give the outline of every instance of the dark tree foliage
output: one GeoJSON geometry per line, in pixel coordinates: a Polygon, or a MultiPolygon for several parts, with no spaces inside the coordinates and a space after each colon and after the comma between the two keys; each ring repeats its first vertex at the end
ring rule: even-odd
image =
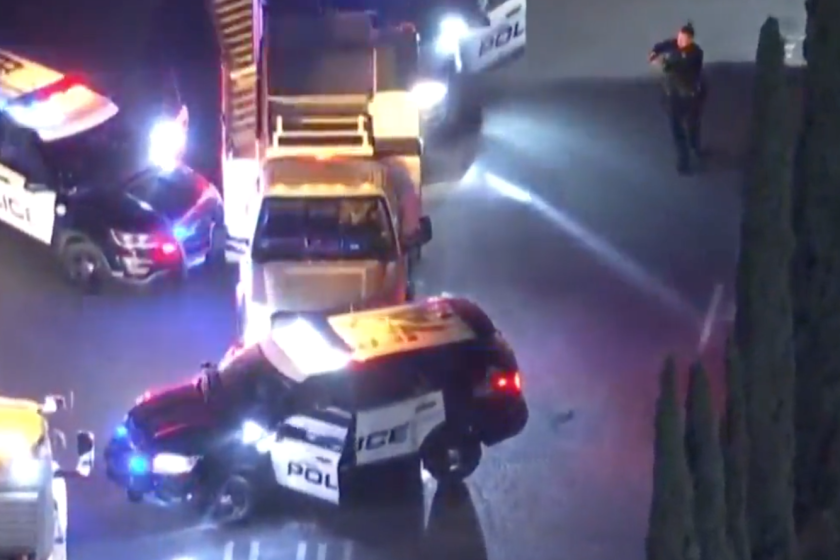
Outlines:
{"type": "Polygon", "coordinates": [[[690,370],[689,383],[686,404],[686,421],[685,440],[687,460],[694,484],[694,518],[698,542],[702,560],[733,560],[732,552],[727,534],[724,469],[716,417],[712,402],[712,395],[708,377],[701,363],[695,363],[690,370]]]}
{"type": "Polygon", "coordinates": [[[726,365],[726,380],[727,394],[724,417],[721,425],[720,438],[724,461],[726,500],[726,517],[727,531],[731,545],[733,560],[750,560],[751,550],[746,516],[748,463],[748,444],[745,420],[745,406],[740,359],[734,342],[731,338],[727,343],[726,365]]]}
{"type": "Polygon", "coordinates": [[[784,62],[784,42],[776,19],[768,18],[761,30],[757,54],[750,156],[745,182],[741,228],[741,247],[736,277],[737,303],[735,338],[742,359],[747,428],[750,443],[748,489],[748,514],[753,560],[797,558],[796,537],[792,520],[793,494],[791,486],[794,450],[793,394],[795,381],[792,316],[789,270],[794,241],[790,223],[790,198],[792,155],[792,121],[790,113],[791,100],[784,62]]]}
{"type": "Polygon", "coordinates": [[[840,257],[840,109],[840,4],[835,0],[807,0],[806,61],[803,115],[796,160],[795,179],[794,220],[797,242],[793,271],[797,373],[796,402],[797,418],[796,492],[797,520],[801,526],[809,516],[831,506],[830,501],[836,497],[826,489],[835,484],[826,460],[832,445],[831,439],[840,405],[840,257]]]}
{"type": "Polygon", "coordinates": [[[683,422],[677,390],[675,361],[671,357],[665,361],[660,377],[660,391],[656,405],[653,482],[653,490],[646,541],[646,556],[648,560],[698,560],[699,556],[697,549],[693,518],[693,497],[691,476],[689,472],[685,454],[683,422]]]}

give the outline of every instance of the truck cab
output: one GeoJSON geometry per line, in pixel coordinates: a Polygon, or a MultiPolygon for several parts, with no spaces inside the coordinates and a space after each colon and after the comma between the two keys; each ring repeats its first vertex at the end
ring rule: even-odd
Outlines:
{"type": "Polygon", "coordinates": [[[365,308],[400,304],[414,297],[413,273],[418,250],[432,238],[431,220],[420,215],[418,198],[412,184],[390,169],[373,160],[345,158],[319,160],[308,158],[286,158],[272,163],[267,174],[268,187],[254,216],[247,253],[240,261],[240,280],[237,293],[240,316],[240,334],[246,344],[265,336],[277,315],[365,308]]]}
{"type": "Polygon", "coordinates": [[[35,560],[65,560],[68,513],[66,479],[88,476],[93,466],[94,442],[91,432],[78,432],[77,437],[78,463],[73,471],[60,468],[53,457],[54,442],[64,442],[64,436],[49,426],[48,416],[64,406],[67,401],[63,398],[50,396],[40,403],[31,400],[0,397],[0,558],[23,557],[35,560]]]}

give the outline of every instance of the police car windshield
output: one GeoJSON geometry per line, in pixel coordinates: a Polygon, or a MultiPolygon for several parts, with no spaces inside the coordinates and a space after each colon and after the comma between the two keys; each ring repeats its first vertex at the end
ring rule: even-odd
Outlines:
{"type": "Polygon", "coordinates": [[[43,143],[42,147],[46,160],[67,180],[73,183],[87,184],[92,183],[97,185],[104,180],[125,177],[136,171],[140,166],[138,156],[130,142],[130,137],[120,113],[107,121],[95,127],[71,136],[43,143]]]}
{"type": "Polygon", "coordinates": [[[264,201],[260,214],[253,246],[253,259],[258,263],[276,260],[389,260],[396,257],[396,242],[389,213],[381,196],[344,198],[269,198],[264,201]]]}

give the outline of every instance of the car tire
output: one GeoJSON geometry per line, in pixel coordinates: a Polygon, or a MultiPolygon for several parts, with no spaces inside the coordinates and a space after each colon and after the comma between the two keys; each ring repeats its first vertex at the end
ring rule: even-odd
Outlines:
{"type": "Polygon", "coordinates": [[[255,489],[250,479],[242,474],[236,473],[228,476],[221,483],[210,501],[208,514],[211,521],[219,525],[233,525],[247,520],[253,512],[256,499],[255,489]]]}
{"type": "Polygon", "coordinates": [[[64,244],[59,254],[59,258],[63,274],[67,282],[72,286],[85,293],[97,293],[103,290],[109,275],[107,261],[101,250],[88,240],[70,240],[64,244]]]}
{"type": "Polygon", "coordinates": [[[216,224],[213,228],[211,235],[210,246],[205,263],[208,268],[215,269],[225,268],[226,262],[226,256],[227,234],[226,230],[222,224],[216,224]]]}
{"type": "Polygon", "coordinates": [[[480,443],[476,441],[467,441],[446,437],[445,433],[441,432],[429,444],[423,452],[422,463],[423,468],[440,484],[454,484],[462,482],[472,475],[479,465],[482,457],[482,451],[480,443]]]}

